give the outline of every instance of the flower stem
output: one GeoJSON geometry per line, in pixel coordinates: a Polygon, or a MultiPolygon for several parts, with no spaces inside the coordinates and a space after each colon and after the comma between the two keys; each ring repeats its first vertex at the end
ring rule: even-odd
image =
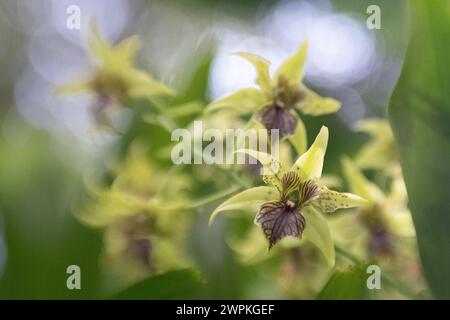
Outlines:
{"type": "Polygon", "coordinates": [[[189,208],[196,208],[210,203],[234,193],[241,189],[237,186],[233,186],[224,191],[215,193],[204,198],[198,200],[188,207],[189,208]]]}

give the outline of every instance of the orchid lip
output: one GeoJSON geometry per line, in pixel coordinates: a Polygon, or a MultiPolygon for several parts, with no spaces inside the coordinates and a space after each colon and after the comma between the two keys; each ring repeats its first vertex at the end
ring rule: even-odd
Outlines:
{"type": "Polygon", "coordinates": [[[297,122],[296,118],[292,112],[285,108],[280,107],[275,104],[264,107],[257,113],[257,118],[268,130],[277,129],[279,130],[280,139],[287,135],[291,135],[295,133],[297,122]]]}
{"type": "Polygon", "coordinates": [[[256,217],[256,221],[260,224],[263,231],[269,243],[269,250],[284,237],[291,236],[301,238],[305,225],[305,220],[298,207],[295,203],[289,200],[282,200],[280,201],[274,201],[268,202],[262,205],[259,212],[256,217]]]}

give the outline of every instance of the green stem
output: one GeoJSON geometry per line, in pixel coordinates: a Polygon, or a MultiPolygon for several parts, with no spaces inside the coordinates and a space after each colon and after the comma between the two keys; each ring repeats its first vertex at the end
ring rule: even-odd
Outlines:
{"type": "MultiPolygon", "coordinates": [[[[245,188],[250,188],[250,187],[243,179],[236,175],[236,173],[231,171],[228,169],[219,165],[215,165],[216,168],[225,173],[236,183],[242,187],[245,188]]],[[[195,156],[196,155],[202,156],[204,158],[207,156],[203,154],[201,150],[198,150],[194,148],[193,152],[195,156]]],[[[213,163],[214,163],[214,161],[210,161],[213,163]]]]}
{"type": "Polygon", "coordinates": [[[193,208],[200,207],[220,199],[236,192],[241,189],[237,186],[233,186],[227,189],[227,190],[210,195],[202,199],[198,200],[188,207],[189,208],[193,208]]]}

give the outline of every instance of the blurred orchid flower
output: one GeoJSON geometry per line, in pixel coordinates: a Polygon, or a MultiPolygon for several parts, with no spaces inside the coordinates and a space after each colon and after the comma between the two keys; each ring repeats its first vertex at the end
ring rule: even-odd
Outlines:
{"type": "Polygon", "coordinates": [[[181,192],[185,183],[182,176],[175,179],[159,172],[150,164],[145,155],[146,151],[142,144],[133,143],[127,160],[116,166],[115,170],[116,176],[109,188],[103,188],[92,182],[87,183],[88,191],[93,200],[75,211],[77,216],[83,223],[93,227],[104,229],[104,260],[109,271],[120,277],[133,281],[144,277],[151,273],[163,271],[172,268],[186,266],[188,262],[183,253],[183,244],[189,221],[186,212],[162,207],[160,203],[166,201],[167,197],[182,197],[181,192]],[[165,182],[168,178],[174,180],[170,187],[165,188],[165,182]]]}
{"type": "Polygon", "coordinates": [[[127,106],[129,98],[147,98],[151,99],[160,96],[169,96],[174,95],[174,91],[163,84],[158,82],[154,78],[144,71],[134,67],[134,61],[140,45],[137,35],[125,39],[113,47],[108,43],[97,33],[95,25],[91,26],[88,38],[91,60],[95,70],[92,74],[56,87],[56,93],[69,94],[91,92],[96,94],[98,100],[96,105],[95,115],[101,117],[105,108],[112,104],[117,104],[121,106],[127,106]]]}
{"type": "Polygon", "coordinates": [[[320,115],[335,112],[340,108],[341,104],[337,100],[322,97],[308,88],[301,82],[304,74],[304,67],[307,54],[307,44],[305,40],[296,52],[284,61],[272,77],[269,73],[269,61],[255,54],[242,52],[236,54],[253,64],[257,72],[256,83],[259,88],[245,88],[210,103],[205,112],[209,112],[223,108],[231,108],[240,114],[254,113],[256,120],[260,122],[268,129],[279,129],[280,138],[289,135],[294,135],[301,120],[293,109],[297,109],[308,115],[320,115]]]}
{"type": "Polygon", "coordinates": [[[322,127],[314,142],[308,150],[296,160],[290,170],[285,171],[282,164],[270,154],[246,149],[238,150],[237,152],[245,153],[257,159],[270,174],[266,174],[263,179],[268,186],[263,186],[247,189],[229,199],[216,208],[211,215],[210,222],[211,224],[219,212],[226,211],[241,210],[257,212],[255,223],[261,227],[270,249],[281,240],[288,236],[298,238],[303,236],[319,248],[324,255],[329,265],[334,265],[335,254],[334,246],[326,219],[322,216],[322,212],[333,212],[340,208],[348,208],[358,206],[367,203],[363,198],[349,193],[339,193],[318,184],[318,180],[321,176],[324,158],[328,142],[328,131],[327,127],[322,127]]]}
{"type": "Polygon", "coordinates": [[[348,247],[354,246],[358,253],[368,257],[388,257],[393,255],[395,251],[395,243],[401,238],[415,237],[415,233],[410,212],[407,207],[407,198],[406,189],[401,174],[393,178],[388,193],[384,193],[377,185],[371,182],[365,177],[357,166],[348,158],[343,158],[342,163],[344,174],[350,189],[350,191],[363,197],[369,201],[356,210],[356,214],[344,214],[331,220],[332,229],[336,240],[342,243],[348,247]]]}
{"type": "MultiPolygon", "coordinates": [[[[262,233],[256,228],[252,228],[242,236],[231,235],[227,240],[227,242],[232,249],[239,254],[240,261],[244,264],[248,264],[252,265],[263,261],[269,258],[269,255],[265,254],[267,251],[267,244],[263,233],[262,233]]],[[[302,251],[302,256],[304,257],[306,251],[310,253],[310,250],[303,251],[299,246],[305,247],[302,243],[291,237],[287,237],[282,239],[281,239],[277,246],[272,249],[272,256],[287,256],[286,260],[286,264],[291,266],[295,265],[295,272],[298,273],[305,274],[305,270],[299,267],[295,261],[293,261],[298,259],[289,259],[289,255],[295,257],[299,254],[298,250],[302,251]]],[[[318,184],[323,186],[325,185],[330,188],[333,187],[340,187],[342,183],[338,176],[323,174],[318,181],[318,184]]],[[[280,144],[280,158],[287,168],[292,165],[290,150],[286,144],[280,144]]],[[[315,264],[317,270],[320,264],[316,263],[318,259],[315,259],[315,264]]],[[[313,253],[311,256],[317,257],[313,253]]],[[[293,271],[291,267],[289,270],[293,271]]]]}
{"type": "Polygon", "coordinates": [[[355,162],[361,169],[382,169],[391,168],[393,165],[398,164],[396,149],[393,134],[388,121],[384,119],[377,119],[367,119],[359,121],[356,127],[356,131],[363,132],[369,134],[371,138],[370,141],[363,145],[355,157],[355,162]]]}

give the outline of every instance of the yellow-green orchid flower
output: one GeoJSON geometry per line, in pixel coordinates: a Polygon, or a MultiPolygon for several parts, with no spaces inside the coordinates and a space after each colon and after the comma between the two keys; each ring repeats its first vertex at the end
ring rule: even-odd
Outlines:
{"type": "Polygon", "coordinates": [[[361,196],[368,200],[366,204],[357,209],[356,212],[344,214],[331,221],[336,240],[349,247],[353,247],[357,253],[369,258],[374,256],[381,257],[387,257],[392,256],[395,252],[395,244],[402,238],[412,238],[415,234],[413,225],[411,215],[407,207],[407,199],[406,190],[401,175],[392,180],[389,192],[386,194],[375,184],[369,181],[349,158],[343,158],[342,163],[345,177],[351,191],[352,192],[361,196]]]}
{"type": "Polygon", "coordinates": [[[339,109],[341,104],[337,100],[322,97],[305,86],[302,82],[305,62],[307,54],[307,43],[305,40],[296,52],[284,61],[271,78],[269,71],[269,62],[265,59],[257,55],[245,52],[240,52],[236,54],[245,59],[254,65],[257,73],[256,82],[259,88],[245,88],[210,103],[207,107],[206,111],[208,112],[223,108],[232,108],[240,114],[251,113],[255,113],[255,119],[262,123],[268,129],[279,129],[279,134],[280,138],[285,136],[294,134],[298,125],[297,123],[301,121],[294,109],[297,109],[308,115],[320,115],[335,112],[339,109]]]}
{"type": "MultiPolygon", "coordinates": [[[[267,251],[267,242],[264,238],[264,234],[260,232],[257,228],[251,228],[246,234],[237,236],[232,235],[226,240],[229,245],[239,256],[241,263],[251,265],[259,263],[273,256],[278,255],[286,256],[286,254],[293,253],[297,250],[301,244],[302,248],[304,244],[293,238],[285,238],[281,240],[276,247],[272,249],[272,256],[265,254],[267,251]]],[[[340,186],[341,182],[338,177],[330,175],[322,175],[318,181],[318,185],[326,186],[330,188],[334,186],[340,186]]],[[[292,166],[290,154],[291,155],[289,146],[286,144],[280,144],[280,159],[286,167],[292,166]]]]}
{"type": "MultiPolygon", "coordinates": [[[[121,219],[105,228],[103,240],[104,248],[101,258],[101,262],[104,267],[105,273],[124,282],[124,284],[137,281],[148,277],[150,274],[162,272],[173,269],[189,267],[190,264],[184,253],[183,247],[184,239],[181,235],[186,234],[188,228],[180,228],[179,222],[175,223],[174,229],[169,232],[161,230],[155,232],[154,218],[144,212],[121,219]]],[[[172,216],[172,220],[179,218],[172,216]]]]}
{"type": "Polygon", "coordinates": [[[125,39],[114,47],[101,38],[93,26],[90,30],[88,37],[91,61],[95,69],[93,73],[57,87],[56,91],[60,93],[83,93],[87,92],[96,93],[98,100],[96,106],[96,115],[102,115],[101,112],[108,106],[112,104],[117,104],[121,106],[127,106],[128,99],[133,98],[153,98],[159,96],[169,96],[174,94],[173,90],[157,81],[145,71],[138,69],[133,66],[138,49],[140,45],[137,37],[135,36],[125,39]]]}
{"type": "Polygon", "coordinates": [[[355,157],[355,162],[361,169],[371,169],[384,170],[389,169],[399,163],[398,162],[394,138],[391,128],[388,121],[384,119],[377,119],[368,119],[362,120],[357,123],[356,130],[362,132],[369,134],[371,138],[370,141],[363,145],[355,157]]]}
{"type": "Polygon", "coordinates": [[[175,180],[172,173],[163,173],[157,170],[147,158],[147,149],[142,141],[134,141],[131,145],[129,152],[126,159],[112,165],[112,170],[115,177],[110,186],[105,188],[100,187],[93,178],[87,175],[86,182],[86,186],[90,194],[95,201],[88,206],[88,210],[83,210],[79,211],[78,217],[83,221],[92,226],[101,227],[106,226],[115,221],[133,214],[137,212],[145,211],[158,216],[157,218],[165,221],[167,206],[160,205],[166,201],[164,200],[177,196],[178,201],[183,201],[183,190],[187,189],[188,185],[188,180],[183,176],[178,173],[175,180]]]}
{"type": "Polygon", "coordinates": [[[116,176],[110,187],[102,188],[91,182],[87,185],[92,200],[83,207],[76,210],[77,217],[84,223],[92,227],[104,229],[104,255],[105,267],[111,274],[130,281],[137,280],[151,273],[184,266],[188,264],[182,249],[189,221],[186,211],[164,208],[161,204],[168,197],[181,196],[183,177],[175,179],[157,171],[146,158],[146,151],[142,144],[133,143],[130,149],[130,154],[125,161],[115,167],[116,176]],[[171,178],[170,188],[163,188],[171,178]]]}
{"type": "Polygon", "coordinates": [[[322,212],[332,212],[340,208],[348,208],[358,206],[365,203],[365,200],[358,196],[348,193],[339,193],[318,184],[318,180],[321,176],[324,158],[328,142],[328,130],[323,126],[309,150],[298,158],[289,170],[285,171],[282,164],[270,154],[247,149],[236,151],[252,156],[260,162],[265,170],[264,180],[268,186],[261,186],[248,189],[230,198],[215,209],[210,218],[210,224],[221,211],[242,210],[256,212],[255,223],[259,225],[268,241],[269,249],[282,239],[288,236],[298,238],[303,236],[317,246],[322,252],[330,265],[334,264],[335,255],[333,243],[326,219],[322,216],[322,212]]]}
{"type": "Polygon", "coordinates": [[[250,228],[245,236],[230,235],[227,239],[227,243],[238,255],[240,262],[244,265],[258,266],[273,258],[277,263],[272,265],[272,269],[280,288],[286,296],[286,298],[306,298],[311,299],[318,291],[328,275],[328,268],[333,264],[332,257],[329,257],[325,263],[322,255],[311,242],[300,241],[296,238],[290,237],[286,237],[279,241],[276,246],[271,249],[271,254],[267,255],[267,241],[264,234],[257,228],[250,228]]]}

